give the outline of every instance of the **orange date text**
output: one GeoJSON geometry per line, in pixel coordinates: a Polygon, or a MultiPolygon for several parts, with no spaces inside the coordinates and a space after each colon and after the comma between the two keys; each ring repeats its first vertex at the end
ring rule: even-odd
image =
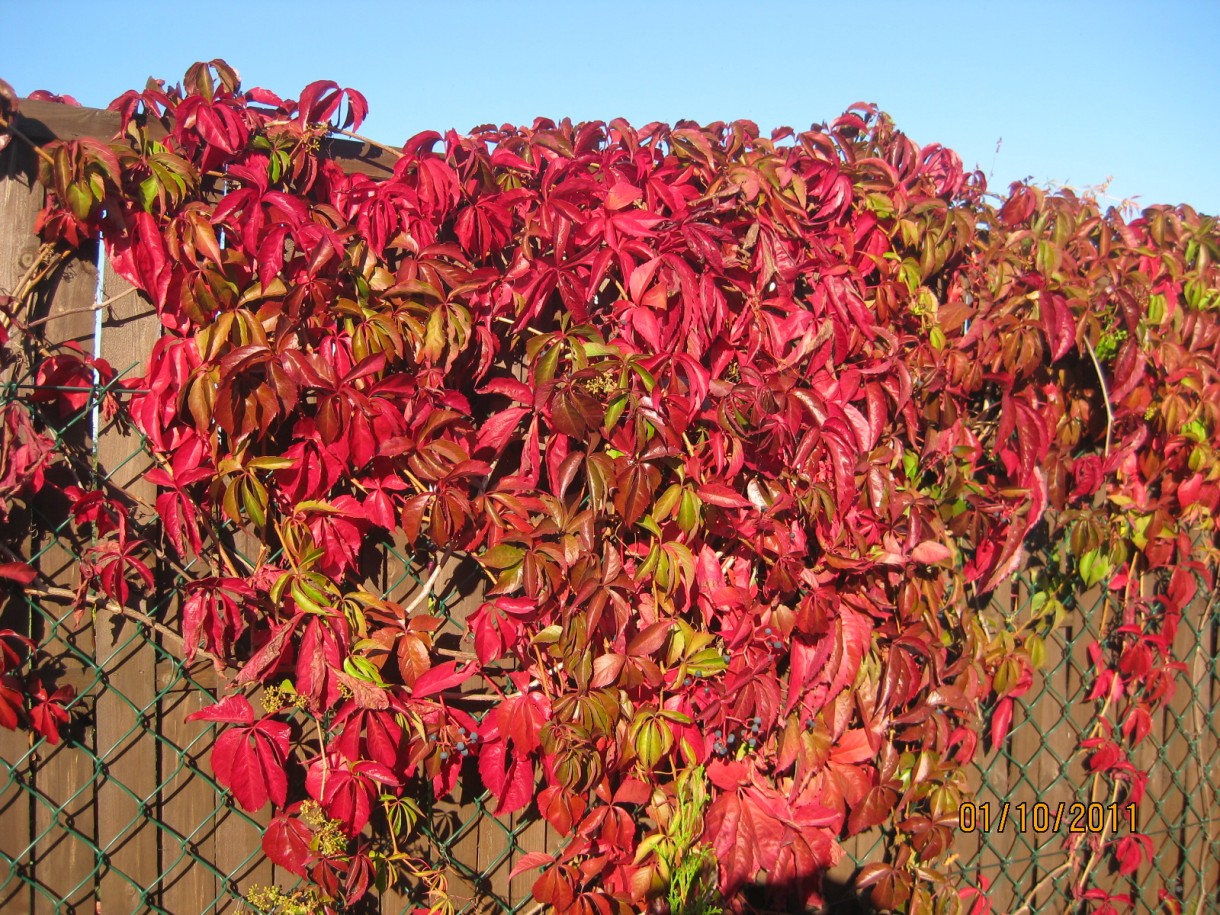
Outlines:
{"type": "Polygon", "coordinates": [[[1038,833],[1057,832],[1100,834],[1104,832],[1115,833],[1124,830],[1138,833],[1136,804],[1132,803],[1126,805],[1076,802],[1041,803],[981,802],[965,802],[959,806],[959,827],[962,832],[1003,833],[1007,828],[1024,833],[1038,833]]]}

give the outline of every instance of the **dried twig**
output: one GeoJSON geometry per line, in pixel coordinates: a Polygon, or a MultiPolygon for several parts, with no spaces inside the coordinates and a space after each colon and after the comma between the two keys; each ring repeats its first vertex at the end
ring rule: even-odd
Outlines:
{"type": "MultiPolygon", "coordinates": [[[[93,603],[118,616],[130,619],[153,630],[164,638],[170,639],[185,650],[186,642],[182,635],[142,612],[122,605],[111,599],[94,598],[93,603]]],[[[69,589],[52,586],[44,588],[27,587],[23,589],[25,594],[38,597],[76,602],[76,593],[69,589]]],[[[212,662],[219,671],[228,665],[226,661],[202,648],[195,648],[194,657],[212,662]]],[[[181,662],[185,665],[185,659],[181,662]]]]}
{"type": "Polygon", "coordinates": [[[1012,912],[1011,915],[1030,915],[1032,906],[1038,893],[1046,886],[1051,883],[1070,868],[1072,861],[1065,862],[1047,873],[1033,888],[1028,895],[1025,903],[1020,907],[1012,912]]]}
{"type": "Polygon", "coordinates": [[[12,135],[26,143],[36,155],[49,165],[54,166],[54,158],[42,148],[42,146],[36,143],[16,127],[15,123],[10,120],[7,124],[5,130],[12,135]]]}
{"type": "Polygon", "coordinates": [[[371,147],[379,149],[392,155],[399,159],[404,158],[404,153],[402,149],[389,146],[372,139],[349,130],[331,127],[329,133],[341,135],[364,143],[371,147]]]}
{"type": "Polygon", "coordinates": [[[27,323],[25,328],[30,329],[70,315],[100,311],[108,307],[137,291],[137,287],[131,287],[125,291],[96,304],[61,311],[27,323]]]}

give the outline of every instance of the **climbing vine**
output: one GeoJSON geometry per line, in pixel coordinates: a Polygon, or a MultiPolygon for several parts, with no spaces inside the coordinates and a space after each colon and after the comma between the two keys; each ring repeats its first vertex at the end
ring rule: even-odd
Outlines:
{"type": "MultiPolygon", "coordinates": [[[[999,199],[945,147],[916,145],[874,107],[859,105],[820,129],[762,134],[754,124],[553,123],[417,135],[397,149],[391,176],[348,174],[322,153],[325,139],[358,130],[367,108],[361,93],[318,81],[292,99],[241,87],[234,70],[218,60],[115,100],[122,133],[40,148],[42,270],[2,300],[5,365],[23,352],[39,365],[33,404],[68,415],[87,406],[64,380],[113,379],[109,365],[39,335],[31,293],[75,247],[100,236],[113,266],[154,304],[164,330],[136,383],[112,386],[108,407],[140,433],[155,462],[156,518],[110,490],[68,489],[74,523],[92,539],[73,601],[126,607],[153,586],[152,556],[163,550],[190,567],[179,635],[187,661],[203,655],[231,673],[229,694],[194,717],[222,725],[210,765],[241,807],[274,810],[264,849],[279,866],[310,880],[309,905],[334,912],[387,882],[416,885],[443,909],[443,876],[407,850],[421,787],[445,797],[467,778],[492,791],[497,815],[533,805],[567,844],[526,858],[537,900],[561,912],[730,911],[816,904],[842,838],[883,824],[892,852],[858,876],[878,907],[914,912],[990,911],[984,893],[944,877],[969,764],[982,742],[1001,743],[1053,632],[1088,588],[1106,589],[1104,636],[1091,650],[1096,722],[1079,749],[1107,798],[1138,803],[1146,782],[1132,755],[1183,669],[1170,650],[1184,610],[1212,580],[1217,489],[1217,225],[1187,207],[1152,207],[1132,219],[1089,198],[1017,184],[999,199]],[[474,561],[486,577],[484,603],[468,618],[469,658],[439,653],[430,590],[450,558],[474,561]],[[371,581],[378,545],[404,542],[426,583],[409,605],[383,599],[371,581]],[[1039,584],[1028,619],[999,614],[987,598],[1021,569],[1039,584]],[[472,709],[460,688],[475,677],[492,701],[472,709]],[[266,547],[248,560],[233,545],[247,533],[266,547]]],[[[28,639],[0,633],[0,726],[28,726],[54,740],[72,698],[30,671],[28,639]]],[[[4,403],[0,512],[40,490],[57,452],[29,401],[4,403]]],[[[1072,897],[1101,914],[1123,906],[1090,881],[1103,860],[1134,874],[1151,853],[1144,835],[1082,837],[1069,856],[1072,897]]],[[[35,570],[15,555],[0,570],[13,588],[37,587],[35,570]]],[[[0,124],[13,125],[19,101],[4,87],[0,124]]]]}

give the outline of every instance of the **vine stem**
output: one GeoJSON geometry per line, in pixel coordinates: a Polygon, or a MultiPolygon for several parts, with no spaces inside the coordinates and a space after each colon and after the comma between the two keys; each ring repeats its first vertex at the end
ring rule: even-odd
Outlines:
{"type": "MultiPolygon", "coordinates": [[[[1076,893],[1082,893],[1087,885],[1088,879],[1096,865],[1099,857],[1104,849],[1110,831],[1109,826],[1114,825],[1113,821],[1116,817],[1111,818],[1111,822],[1106,824],[1103,811],[1103,829],[1096,847],[1089,855],[1080,878],[1076,886],[1076,893]]],[[[1118,784],[1116,781],[1112,787],[1109,806],[1113,806],[1116,802],[1118,793],[1118,784]]]]}
{"type": "Polygon", "coordinates": [[[429,598],[437,580],[445,564],[452,555],[452,549],[450,546],[437,562],[433,570],[411,602],[403,608],[404,617],[409,616],[418,606],[429,598]]]}
{"type": "Polygon", "coordinates": [[[337,134],[362,142],[370,146],[386,152],[400,159],[404,157],[404,153],[402,149],[392,147],[357,133],[344,129],[331,127],[329,132],[333,134],[337,134]]]}
{"type": "Polygon", "coordinates": [[[93,305],[69,309],[28,322],[25,326],[27,330],[34,328],[65,316],[99,311],[105,309],[138,290],[133,286],[125,291],[93,305]]]}
{"type": "MultiPolygon", "coordinates": [[[[146,626],[185,649],[186,645],[185,638],[177,632],[144,613],[124,606],[109,598],[103,599],[95,598],[93,602],[102,606],[110,612],[146,626]]],[[[27,587],[22,590],[26,595],[71,601],[75,601],[77,595],[72,590],[58,587],[37,588],[27,587]]],[[[211,661],[222,675],[227,663],[217,656],[202,648],[195,648],[195,657],[211,661]]]]}
{"type": "Polygon", "coordinates": [[[1104,455],[1108,457],[1111,449],[1112,433],[1114,418],[1110,400],[1110,395],[1103,371],[1093,345],[1086,338],[1084,342],[1092,361],[1101,387],[1107,420],[1106,429],[1106,437],[1104,455]]]}
{"type": "MultiPolygon", "coordinates": [[[[57,250],[53,244],[43,243],[39,248],[32,264],[19,280],[13,290],[12,297],[18,309],[32,307],[29,300],[34,290],[50,276],[69,256],[71,252],[64,250],[57,250]]],[[[7,327],[12,322],[7,315],[3,315],[3,324],[7,327]]]]}
{"type": "Polygon", "coordinates": [[[53,167],[54,163],[53,157],[20,130],[11,121],[6,124],[6,131],[21,140],[29,146],[33,152],[47,164],[53,167]]]}
{"type": "Polygon", "coordinates": [[[1038,893],[1046,886],[1051,883],[1072,866],[1072,859],[1070,859],[1047,873],[1031,890],[1025,903],[1009,915],[1029,915],[1032,911],[1031,907],[1038,893]]]}

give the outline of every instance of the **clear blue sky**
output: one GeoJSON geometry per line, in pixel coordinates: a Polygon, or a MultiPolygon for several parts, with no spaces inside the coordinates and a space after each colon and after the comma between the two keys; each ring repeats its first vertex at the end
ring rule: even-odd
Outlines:
{"type": "Polygon", "coordinates": [[[395,144],[423,129],[466,129],[482,123],[528,123],[536,116],[647,121],[752,119],[765,130],[782,124],[801,129],[831,119],[857,100],[876,102],[918,143],[941,142],[989,175],[993,190],[1024,177],[1085,187],[1113,178],[1109,194],[1117,199],[1138,195],[1142,204],[1186,202],[1207,213],[1220,212],[1220,0],[959,2],[705,0],[701,2],[542,2],[535,0],[398,2],[121,2],[50,2],[38,12],[20,0],[0,0],[5,33],[0,72],[22,95],[39,88],[73,94],[85,105],[101,106],[153,75],[176,83],[193,60],[223,57],[240,71],[245,86],[261,85],[291,98],[310,80],[326,78],[363,91],[372,104],[364,133],[395,144]]]}

